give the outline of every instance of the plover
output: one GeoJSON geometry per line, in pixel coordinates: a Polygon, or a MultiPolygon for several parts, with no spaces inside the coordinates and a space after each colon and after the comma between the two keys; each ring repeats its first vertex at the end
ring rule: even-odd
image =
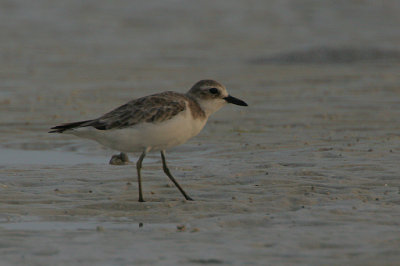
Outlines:
{"type": "Polygon", "coordinates": [[[225,87],[217,81],[211,80],[201,80],[192,86],[186,94],[168,91],[132,100],[96,119],[62,124],[54,127],[48,133],[69,133],[79,137],[95,140],[105,146],[121,152],[142,152],[136,164],[138,181],[139,197],[139,202],[144,202],[141,180],[141,174],[142,162],[147,153],[151,151],[160,151],[164,172],[180,191],[186,200],[192,200],[182,188],[172,175],[166,163],[165,150],[172,147],[182,144],[199,133],[205,125],[209,116],[223,107],[226,103],[230,103],[242,106],[248,106],[244,101],[229,95],[225,87]]]}

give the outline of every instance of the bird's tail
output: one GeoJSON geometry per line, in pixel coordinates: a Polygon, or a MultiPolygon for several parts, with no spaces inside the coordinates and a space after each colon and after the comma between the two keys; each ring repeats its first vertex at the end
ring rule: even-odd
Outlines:
{"type": "Polygon", "coordinates": [[[47,133],[63,133],[64,131],[76,128],[88,126],[90,125],[90,122],[94,121],[92,120],[85,120],[87,121],[83,121],[68,123],[62,124],[51,128],[52,130],[47,133]]]}

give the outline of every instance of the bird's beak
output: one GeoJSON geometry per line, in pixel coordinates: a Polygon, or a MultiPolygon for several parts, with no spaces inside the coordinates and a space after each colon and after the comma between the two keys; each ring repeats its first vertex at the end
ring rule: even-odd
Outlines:
{"type": "Polygon", "coordinates": [[[223,98],[226,102],[241,106],[247,106],[249,105],[245,102],[239,99],[229,95],[230,96],[228,96],[224,98],[223,98]]]}

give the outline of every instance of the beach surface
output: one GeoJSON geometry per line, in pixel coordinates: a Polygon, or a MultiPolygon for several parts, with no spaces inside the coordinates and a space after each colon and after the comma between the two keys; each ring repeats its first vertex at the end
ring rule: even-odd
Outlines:
{"type": "Polygon", "coordinates": [[[243,1],[225,2],[151,1],[142,4],[124,1],[34,1],[20,0],[0,2],[0,198],[0,265],[398,265],[400,258],[400,52],[400,4],[396,1],[341,1],[243,1]],[[185,144],[167,151],[167,157],[171,172],[194,201],[188,203],[164,174],[159,153],[151,153],[144,159],[142,172],[145,203],[139,203],[135,163],[140,154],[129,154],[130,164],[117,166],[108,164],[112,155],[120,152],[106,149],[93,142],[62,134],[47,134],[49,128],[61,123],[95,118],[132,99],[166,90],[186,92],[197,80],[211,78],[223,83],[231,94],[247,102],[249,108],[228,105],[211,117],[202,132],[185,144]]]}

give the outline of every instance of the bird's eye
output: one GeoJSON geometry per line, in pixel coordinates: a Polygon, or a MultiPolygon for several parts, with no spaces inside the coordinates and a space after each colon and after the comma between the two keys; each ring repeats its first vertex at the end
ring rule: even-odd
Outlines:
{"type": "Polygon", "coordinates": [[[209,91],[211,94],[218,94],[219,92],[217,88],[210,88],[209,91]]]}

